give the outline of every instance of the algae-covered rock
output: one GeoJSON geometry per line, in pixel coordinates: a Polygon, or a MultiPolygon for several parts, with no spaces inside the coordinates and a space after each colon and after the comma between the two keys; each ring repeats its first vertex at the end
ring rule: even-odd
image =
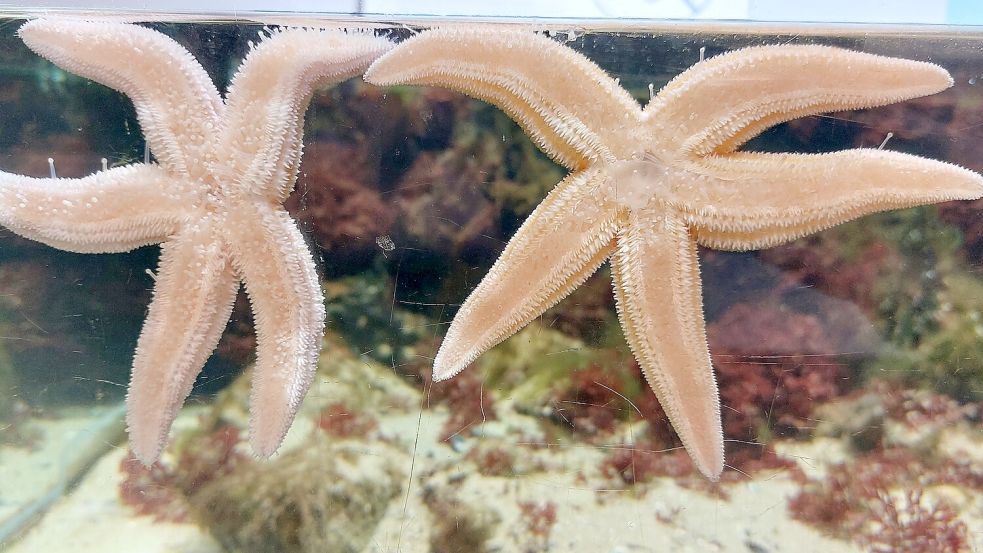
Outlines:
{"type": "Polygon", "coordinates": [[[934,207],[921,207],[878,214],[862,218],[789,244],[761,251],[758,256],[782,269],[785,293],[795,296],[812,289],[855,304],[866,314],[876,318],[881,335],[900,347],[909,347],[934,332],[943,277],[954,272],[959,239],[958,232],[941,221],[934,207]]]}
{"type": "Polygon", "coordinates": [[[920,386],[946,394],[962,402],[978,401],[983,399],[983,283],[970,274],[956,273],[946,277],[938,298],[939,306],[933,321],[934,331],[922,337],[913,349],[898,349],[882,358],[874,367],[874,371],[896,377],[908,384],[920,386]]]}
{"type": "Polygon", "coordinates": [[[390,365],[353,352],[339,336],[329,331],[325,337],[324,344],[318,364],[318,373],[301,409],[301,413],[312,414],[319,412],[326,406],[341,403],[351,409],[363,411],[380,417],[391,412],[401,412],[417,408],[420,402],[420,391],[411,385],[412,379],[397,374],[390,365]]]}
{"type": "MultiPolygon", "coordinates": [[[[294,426],[301,427],[313,420],[315,424],[326,407],[341,405],[355,413],[369,417],[383,416],[392,412],[401,412],[418,407],[421,393],[405,379],[394,373],[391,367],[352,351],[345,340],[335,332],[328,330],[324,339],[315,378],[297,414],[294,426]]],[[[226,425],[233,426],[245,434],[248,423],[248,410],[254,370],[250,369],[245,371],[217,395],[210,409],[204,414],[196,432],[178,436],[178,442],[191,438],[197,433],[208,432],[226,425]]],[[[292,448],[300,437],[293,430],[287,437],[284,448],[292,448]]]]}
{"type": "Polygon", "coordinates": [[[917,346],[922,340],[931,340],[938,329],[938,317],[947,293],[947,277],[957,273],[956,256],[960,240],[957,230],[943,223],[939,217],[938,210],[931,206],[900,211],[884,218],[896,222],[886,229],[896,243],[903,261],[891,275],[881,281],[881,300],[879,311],[885,324],[885,333],[891,341],[903,347],[917,346]]]}
{"type": "Polygon", "coordinates": [[[395,302],[392,284],[383,273],[370,271],[354,276],[324,283],[329,325],[345,338],[350,347],[360,355],[391,366],[400,365],[416,358],[417,352],[414,346],[425,334],[428,322],[420,316],[399,309],[395,302]]]}
{"type": "Polygon", "coordinates": [[[477,367],[484,379],[485,387],[516,399],[517,403],[534,403],[545,398],[576,369],[588,366],[595,355],[594,351],[579,340],[538,324],[530,324],[501,344],[483,354],[476,362],[477,367]]]}
{"type": "Polygon", "coordinates": [[[464,501],[457,497],[455,484],[434,483],[423,490],[423,500],[433,517],[430,539],[430,545],[432,553],[483,553],[492,551],[489,543],[501,521],[500,515],[493,509],[472,502],[464,501]]]}
{"type": "Polygon", "coordinates": [[[814,435],[845,439],[853,450],[867,452],[882,446],[888,413],[882,396],[874,391],[856,397],[828,403],[820,406],[816,409],[814,417],[818,422],[814,435]]]}
{"type": "Polygon", "coordinates": [[[421,134],[416,146],[418,153],[397,180],[395,195],[399,215],[394,233],[397,242],[443,255],[488,263],[499,253],[502,244],[563,175],[562,169],[548,159],[507,115],[487,104],[444,92],[435,95],[431,92],[403,92],[409,105],[418,104],[422,115],[434,122],[434,115],[443,112],[452,119],[453,125],[441,132],[443,139],[435,142],[426,138],[427,133],[421,134]]]}
{"type": "Polygon", "coordinates": [[[385,513],[389,503],[399,492],[405,476],[392,460],[402,457],[401,451],[379,442],[369,444],[346,442],[334,444],[322,439],[290,452],[270,462],[253,462],[241,466],[229,474],[212,481],[188,498],[193,515],[228,551],[256,553],[321,553],[325,552],[356,553],[362,550],[385,513]]]}
{"type": "MultiPolygon", "coordinates": [[[[815,289],[854,303],[874,318],[877,329],[884,340],[875,349],[865,348],[863,342],[838,344],[832,351],[860,352],[877,351],[880,359],[865,365],[863,374],[867,377],[891,376],[911,385],[945,393],[961,401],[972,401],[983,398],[983,348],[983,283],[966,271],[957,255],[960,242],[959,232],[941,219],[937,208],[929,206],[889,212],[863,218],[789,245],[762,252],[761,256],[784,269],[784,276],[803,290],[815,289]]],[[[832,333],[844,325],[827,319],[826,324],[832,333]]],[[[822,314],[818,308],[809,313],[822,314]]]]}
{"type": "Polygon", "coordinates": [[[127,481],[121,488],[121,497],[140,511],[170,521],[189,512],[230,551],[259,552],[360,551],[383,513],[390,498],[400,490],[404,481],[403,471],[410,466],[409,446],[392,438],[393,429],[381,421],[400,420],[409,409],[419,409],[421,393],[385,365],[353,353],[337,334],[327,331],[316,376],[274,460],[256,460],[246,440],[253,369],[247,370],[217,395],[214,402],[197,417],[175,426],[175,436],[160,462],[149,470],[135,464],[124,465],[127,481]]]}

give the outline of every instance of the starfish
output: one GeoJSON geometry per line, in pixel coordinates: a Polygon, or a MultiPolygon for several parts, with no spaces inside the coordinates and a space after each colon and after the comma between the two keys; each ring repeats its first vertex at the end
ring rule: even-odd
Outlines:
{"type": "Polygon", "coordinates": [[[140,125],[159,164],[141,163],[101,171],[80,179],[38,179],[0,172],[0,223],[19,234],[63,250],[94,253],[127,251],[147,244],[163,244],[149,312],[138,340],[127,398],[127,421],[132,451],[148,466],[159,457],[172,422],[226,326],[240,282],[244,283],[255,315],[257,358],[251,398],[250,441],[256,455],[267,457],[278,448],[313,378],[324,328],[323,298],[311,254],[298,228],[281,204],[294,187],[301,155],[304,112],[316,86],[353,77],[392,45],[387,40],[364,34],[304,29],[276,31],[252,48],[237,72],[224,101],[199,63],[178,43],[154,30],[130,24],[41,18],[24,24],[18,32],[28,46],[61,67],[127,94],[134,101],[140,125]]]}
{"type": "Polygon", "coordinates": [[[407,40],[369,66],[364,79],[378,85],[406,84],[447,87],[495,104],[510,114],[548,155],[571,171],[530,215],[456,314],[434,360],[434,380],[448,379],[569,294],[610,257],[619,319],[630,347],[697,469],[713,481],[720,477],[724,461],[719,399],[706,341],[697,245],[726,250],[752,250],[780,244],[868,213],[946,200],[979,198],[983,193],[983,177],[957,166],[881,149],[857,149],[825,154],[763,153],[735,151],[741,144],[774,124],[811,114],[885,104],[941,91],[953,85],[949,74],[937,65],[811,45],[764,46],[742,49],[699,62],[666,85],[644,108],[616,82],[585,56],[542,35],[517,29],[464,26],[430,30],[407,40]]]}

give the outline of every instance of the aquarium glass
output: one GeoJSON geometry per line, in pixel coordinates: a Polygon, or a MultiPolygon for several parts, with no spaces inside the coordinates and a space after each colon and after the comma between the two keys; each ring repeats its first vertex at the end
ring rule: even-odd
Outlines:
{"type": "MultiPolygon", "coordinates": [[[[446,381],[432,382],[433,360],[452,319],[531,213],[569,173],[502,109],[443,87],[369,85],[359,76],[317,88],[306,107],[297,184],[283,202],[314,259],[326,320],[316,373],[282,445],[270,459],[257,458],[248,440],[258,325],[297,306],[274,298],[255,310],[240,288],[226,326],[171,428],[159,461],[148,467],[135,458],[128,443],[124,403],[137,344],[160,273],[161,247],[155,243],[120,253],[71,253],[0,226],[0,550],[12,552],[501,552],[822,551],[983,551],[983,201],[953,201],[870,214],[774,247],[737,251],[701,246],[697,251],[707,340],[720,398],[726,467],[716,483],[695,468],[625,339],[608,262],[560,301],[446,381]]],[[[743,152],[818,154],[850,149],[890,150],[983,171],[983,29],[949,26],[941,15],[933,26],[619,20],[520,23],[596,63],[642,105],[686,68],[724,53],[753,46],[816,44],[937,64],[952,74],[953,86],[942,92],[873,108],[780,118],[740,147],[743,152]]],[[[53,64],[27,47],[17,33],[25,18],[0,15],[0,171],[7,175],[70,179],[166,160],[144,133],[131,97],[53,64]]],[[[144,16],[138,25],[162,33],[191,53],[223,94],[252,46],[287,26],[357,27],[399,43],[444,20],[396,17],[144,16]]],[[[161,343],[208,338],[186,334],[201,298],[189,300],[188,319],[163,328],[161,343]]],[[[8,217],[19,180],[0,181],[0,217],[8,217]]],[[[37,223],[37,229],[67,224],[73,237],[69,205],[37,223]]],[[[249,244],[242,248],[263,271],[279,259],[249,244]]],[[[780,194],[805,186],[791,169],[780,194]]],[[[802,194],[801,205],[818,206],[822,190],[802,194]]],[[[199,252],[202,264],[229,254],[221,250],[199,252]]],[[[191,294],[200,283],[191,277],[176,292],[191,294]]],[[[56,191],[80,181],[44,181],[56,191]]],[[[162,382],[176,376],[153,364],[162,382]]],[[[499,304],[519,301],[506,290],[499,304]]],[[[526,263],[549,253],[530,251],[526,263]]],[[[673,261],[658,257],[653,270],[673,261]]]]}

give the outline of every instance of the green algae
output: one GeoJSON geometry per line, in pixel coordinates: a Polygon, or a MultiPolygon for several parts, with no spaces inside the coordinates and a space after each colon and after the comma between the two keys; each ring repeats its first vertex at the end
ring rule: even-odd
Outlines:
{"type": "Polygon", "coordinates": [[[482,355],[476,362],[474,367],[481,373],[486,391],[491,389],[497,398],[510,400],[518,412],[537,416],[550,415],[557,396],[584,384],[577,379],[583,371],[596,371],[595,376],[607,380],[627,402],[635,402],[647,389],[647,383],[630,369],[634,361],[626,347],[592,347],[579,340],[534,322],[504,342],[482,355]]]}
{"type": "Polygon", "coordinates": [[[937,330],[936,317],[940,304],[938,297],[943,290],[942,278],[955,270],[956,254],[960,244],[960,237],[958,231],[940,220],[937,208],[923,207],[893,212],[883,217],[887,224],[882,223],[881,229],[897,246],[903,262],[898,271],[883,280],[877,294],[882,298],[878,310],[885,327],[885,334],[891,342],[902,347],[914,346],[937,330]]]}
{"type": "Polygon", "coordinates": [[[324,283],[328,325],[340,334],[351,349],[359,355],[394,367],[416,359],[418,352],[415,345],[426,336],[427,322],[424,318],[397,307],[392,282],[381,272],[367,272],[324,283]]]}
{"type": "Polygon", "coordinates": [[[572,372],[590,365],[595,353],[581,341],[535,323],[527,326],[505,341],[481,356],[476,363],[485,383],[486,388],[495,390],[500,394],[514,398],[519,403],[541,403],[562,382],[566,381],[572,372]]]}
{"type": "Polygon", "coordinates": [[[932,319],[934,332],[922,336],[918,344],[910,348],[897,348],[888,352],[873,365],[870,374],[882,374],[899,379],[907,385],[922,387],[946,394],[961,402],[983,401],[983,284],[974,276],[964,273],[957,273],[945,277],[938,298],[939,306],[932,319]]]}

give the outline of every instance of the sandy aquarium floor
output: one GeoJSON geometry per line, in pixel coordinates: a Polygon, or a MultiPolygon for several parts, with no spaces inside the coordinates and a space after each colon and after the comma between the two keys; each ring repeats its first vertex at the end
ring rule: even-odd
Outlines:
{"type": "MultiPolygon", "coordinates": [[[[735,552],[757,551],[834,552],[860,551],[859,547],[823,536],[820,532],[791,519],[785,504],[798,486],[782,471],[727,486],[727,498],[679,486],[672,478],[661,478],[631,489],[617,486],[584,468],[598,465],[607,452],[602,448],[573,443],[530,453],[542,469],[525,475],[485,476],[465,459],[466,450],[485,440],[501,440],[531,432],[530,418],[499,404],[497,421],[490,421],[455,448],[439,434],[449,414],[443,408],[419,411],[419,392],[388,377],[374,380],[376,390],[405,398],[406,407],[379,417],[371,438],[338,440],[358,458],[341,460],[353,472],[343,477],[351,481],[388,478],[379,468],[384,462],[400,482],[359,549],[366,553],[434,551],[434,534],[444,527],[441,516],[473,521],[490,520],[483,544],[486,551],[556,551],[625,553],[650,551],[735,552]],[[545,534],[529,527],[530,513],[519,506],[554,505],[554,520],[545,534]],[[435,508],[435,497],[443,497],[449,508],[435,508]]],[[[126,477],[120,464],[128,453],[117,426],[105,421],[119,416],[118,409],[65,413],[64,417],[35,421],[43,437],[34,451],[9,448],[0,450],[4,475],[0,488],[0,515],[4,521],[55,486],[67,469],[61,463],[70,457],[63,444],[95,442],[99,451],[78,483],[53,502],[21,538],[3,549],[12,553],[45,552],[219,553],[223,550],[217,539],[191,519],[180,522],[158,521],[122,501],[120,490],[126,477]]],[[[788,447],[784,454],[800,460],[802,470],[816,474],[825,463],[840,460],[845,454],[834,440],[788,447]]],[[[280,458],[312,446],[315,422],[303,415],[291,430],[280,458]]],[[[329,402],[347,378],[321,377],[307,403],[329,402]]],[[[184,409],[173,435],[195,434],[208,408],[184,409]]]]}
{"type": "MultiPolygon", "coordinates": [[[[161,462],[150,470],[128,461],[121,406],[53,411],[22,424],[35,443],[0,447],[0,529],[35,511],[25,532],[1,545],[3,552],[96,553],[122,551],[141,553],[220,553],[224,551],[350,551],[358,553],[543,552],[844,552],[872,550],[859,540],[845,541],[797,520],[790,503],[811,482],[820,482],[844,462],[850,473],[872,470],[851,443],[851,431],[820,429],[808,440],[775,440],[768,466],[744,462],[748,475],[729,470],[720,486],[711,486],[698,474],[666,464],[654,475],[631,483],[610,471],[612,457],[631,450],[631,466],[640,476],[651,454],[641,449],[648,423],[633,416],[617,422],[607,434],[572,433],[529,398],[537,394],[529,379],[510,391],[495,390],[495,404],[488,403],[480,378],[462,379],[450,396],[352,350],[331,333],[323,350],[317,376],[280,451],[271,460],[254,460],[245,441],[251,373],[246,371],[214,398],[194,400],[180,412],[161,462]]],[[[983,441],[975,421],[947,419],[914,427],[884,418],[884,451],[930,451],[952,474],[924,479],[930,472],[905,478],[924,480],[922,504],[930,513],[943,499],[965,525],[973,551],[983,551],[983,498],[972,486],[980,474],[971,460],[983,458],[983,441]],[[953,473],[970,484],[956,486],[953,473]]],[[[826,425],[849,428],[878,396],[874,386],[868,393],[817,412],[826,425]]],[[[906,485],[888,482],[888,503],[903,510],[906,485]]],[[[864,517],[864,528],[875,526],[876,504],[844,506],[864,517]]],[[[538,330],[518,336],[519,341],[547,334],[538,330]]]]}
{"type": "MultiPolygon", "coordinates": [[[[731,499],[723,500],[677,486],[670,481],[657,483],[643,498],[628,490],[598,491],[566,474],[510,478],[468,477],[457,498],[497,511],[503,518],[502,530],[492,539],[499,551],[521,550],[521,533],[508,530],[522,528],[521,514],[514,507],[518,502],[549,499],[559,506],[548,548],[553,551],[628,553],[638,551],[789,551],[846,552],[860,549],[825,537],[788,517],[783,506],[795,486],[782,476],[730,487],[731,499]]],[[[60,500],[18,541],[4,549],[13,553],[46,552],[97,553],[117,550],[138,553],[219,553],[224,550],[209,533],[193,523],[155,522],[152,517],[136,515],[131,507],[120,503],[118,490],[123,477],[118,467],[126,452],[125,448],[113,447],[93,465],[79,484],[60,500]]],[[[461,477],[455,468],[434,471],[437,456],[452,457],[453,450],[427,452],[418,457],[417,473],[429,476],[426,481],[416,481],[408,497],[401,496],[391,503],[363,552],[368,553],[396,552],[423,553],[431,551],[429,530],[432,516],[420,498],[420,487],[461,477]]],[[[8,517],[52,479],[43,477],[43,472],[17,465],[35,465],[27,455],[6,466],[3,488],[3,514],[8,517]]],[[[90,419],[80,417],[52,423],[47,432],[83,428],[90,419]]],[[[597,460],[589,449],[566,456],[570,466],[597,460]]],[[[391,422],[411,427],[417,421],[407,418],[391,422]]]]}

